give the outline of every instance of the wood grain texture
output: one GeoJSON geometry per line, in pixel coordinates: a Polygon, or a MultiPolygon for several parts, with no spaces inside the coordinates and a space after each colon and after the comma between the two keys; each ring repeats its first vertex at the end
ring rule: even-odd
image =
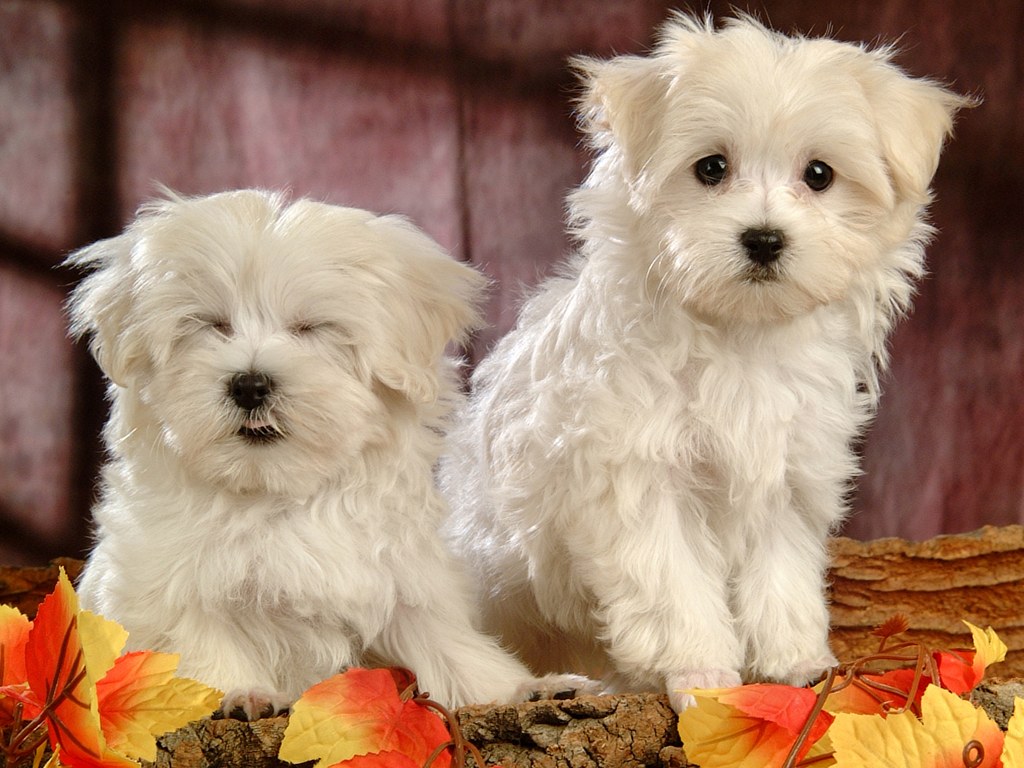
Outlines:
{"type": "MultiPolygon", "coordinates": [[[[675,3],[668,0],[487,0],[286,0],[237,0],[95,3],[19,0],[0,9],[0,246],[3,266],[40,272],[53,291],[66,292],[68,275],[48,271],[69,249],[114,231],[158,180],[192,193],[245,185],[288,186],[297,194],[406,213],[453,250],[496,278],[486,315],[492,324],[477,340],[474,361],[512,324],[524,290],[549,273],[571,245],[564,233],[564,191],[581,178],[586,160],[571,112],[577,89],[566,65],[568,56],[643,52],[675,3]]],[[[961,116],[934,181],[932,221],[938,228],[912,314],[896,329],[878,417],[862,444],[863,465],[845,534],[864,540],[893,535],[914,539],[1024,520],[1024,271],[1020,267],[1024,189],[1024,4],[1013,0],[931,2],[927,0],[751,0],[740,5],[780,30],[870,43],[898,42],[901,67],[983,97],[983,105],[961,116]]],[[[49,553],[64,537],[77,536],[82,548],[93,474],[74,470],[97,457],[96,423],[82,421],[51,457],[46,430],[10,432],[0,446],[0,463],[9,466],[29,455],[33,465],[0,492],[0,552],[49,553]],[[7,510],[32,491],[35,476],[49,470],[59,478],[64,526],[57,540],[7,510]]],[[[74,371],[63,341],[49,333],[32,338],[37,361],[53,361],[87,409],[104,407],[94,376],[74,371]]],[[[6,408],[48,424],[67,405],[15,397],[6,408]]],[[[721,19],[737,5],[731,0],[711,0],[698,6],[721,19]]],[[[64,320],[55,301],[39,319],[49,327],[64,320]]],[[[47,389],[46,374],[25,368],[30,388],[47,389]]],[[[12,301],[0,321],[18,313],[38,318],[12,301]]]]}
{"type": "Polygon", "coordinates": [[[992,668],[995,675],[1024,677],[1024,527],[987,527],[970,534],[941,536],[921,543],[892,538],[863,542],[847,539],[834,540],[832,550],[831,588],[832,648],[842,662],[876,652],[878,640],[869,632],[895,614],[905,614],[912,628],[907,637],[935,648],[972,647],[970,632],[963,624],[963,619],[983,628],[991,625],[1010,649],[1005,662],[992,668]]]}

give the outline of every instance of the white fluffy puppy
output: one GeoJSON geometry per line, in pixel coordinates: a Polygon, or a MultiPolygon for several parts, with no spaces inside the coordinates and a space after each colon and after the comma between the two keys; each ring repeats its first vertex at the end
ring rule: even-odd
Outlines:
{"type": "MultiPolygon", "coordinates": [[[[110,382],[112,412],[104,434],[109,456],[95,513],[98,540],[79,585],[83,606],[123,623],[131,646],[180,652],[180,672],[227,691],[222,708],[249,717],[284,707],[309,686],[345,667],[367,661],[410,667],[433,697],[450,705],[520,698],[538,685],[526,668],[471,625],[471,600],[436,529],[447,511],[431,473],[443,441],[439,433],[458,392],[454,364],[444,356],[445,345],[476,323],[481,275],[449,258],[435,243],[404,219],[253,191],[235,191],[192,200],[169,195],[144,207],[124,234],[77,251],[69,262],[92,270],[69,300],[73,334],[91,334],[91,349],[110,382]]],[[[551,678],[540,686],[573,686],[573,678],[551,678]]]]}
{"type": "Polygon", "coordinates": [[[476,370],[472,398],[444,467],[444,486],[456,511],[451,536],[482,576],[487,627],[517,649],[536,670],[574,665],[620,689],[667,689],[677,709],[691,701],[683,690],[765,679],[803,685],[832,664],[824,587],[827,537],[840,521],[857,463],[852,445],[873,412],[889,326],[908,305],[930,229],[923,221],[932,177],[954,113],[966,100],[930,82],[909,77],[890,62],[891,51],[777,34],[744,16],[721,28],[680,15],[666,25],[653,55],[578,62],[584,77],[583,126],[598,154],[586,182],[571,196],[570,209],[581,251],[525,305],[518,323],[476,370]]]}

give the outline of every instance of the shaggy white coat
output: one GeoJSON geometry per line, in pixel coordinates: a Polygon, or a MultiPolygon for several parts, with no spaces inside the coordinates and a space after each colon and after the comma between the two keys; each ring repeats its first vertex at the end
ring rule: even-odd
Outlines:
{"type": "Polygon", "coordinates": [[[684,691],[765,679],[803,685],[832,664],[824,586],[827,538],[841,520],[857,463],[852,444],[874,412],[889,327],[908,305],[930,231],[923,218],[942,143],[964,99],[928,81],[909,78],[889,61],[891,54],[829,40],[784,37],[743,16],[721,29],[680,15],[667,24],[652,56],[578,61],[585,84],[582,124],[598,154],[587,180],[570,198],[571,221],[581,241],[579,252],[525,304],[518,323],[479,366],[442,480],[455,512],[450,538],[480,575],[485,625],[521,653],[535,671],[566,667],[604,678],[612,690],[667,690],[678,709],[693,701],[684,691]],[[778,230],[786,237],[783,255],[770,269],[755,269],[739,239],[750,228],[778,230]],[[712,187],[698,180],[694,163],[713,154],[727,159],[728,174],[712,187]],[[835,169],[832,186],[817,193],[803,179],[808,163],[821,160],[835,169]]]}
{"type": "Polygon", "coordinates": [[[473,627],[468,587],[437,533],[447,510],[431,475],[442,444],[440,433],[458,394],[454,364],[444,356],[445,345],[478,322],[476,304],[484,278],[455,261],[405,219],[245,190],[186,200],[172,194],[145,207],[123,235],[89,246],[70,257],[71,263],[92,270],[69,300],[74,334],[91,334],[91,348],[108,378],[112,412],[103,432],[109,456],[102,477],[102,496],[94,510],[97,542],[78,587],[83,606],[123,624],[131,647],[180,653],[180,672],[226,691],[224,711],[239,707],[251,718],[266,708],[283,708],[306,688],[350,665],[380,663],[409,667],[434,698],[449,705],[518,699],[535,687],[574,685],[569,677],[536,682],[526,668],[473,627]],[[261,371],[274,383],[270,399],[254,413],[237,406],[228,393],[234,373],[261,371]],[[265,442],[244,437],[247,426],[273,435],[265,442]]]}

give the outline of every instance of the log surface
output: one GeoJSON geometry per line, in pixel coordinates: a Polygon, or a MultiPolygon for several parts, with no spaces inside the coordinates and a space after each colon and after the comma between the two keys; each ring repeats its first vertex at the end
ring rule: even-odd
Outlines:
{"type": "Polygon", "coordinates": [[[863,542],[839,537],[832,542],[831,596],[832,644],[837,657],[843,662],[875,652],[878,640],[869,633],[891,616],[902,612],[911,626],[909,637],[935,648],[972,648],[971,634],[961,621],[965,620],[983,628],[991,625],[1009,648],[1006,661],[992,667],[992,674],[1008,677],[1024,677],[1024,526],[986,527],[970,534],[942,536],[919,543],[892,538],[863,542]]]}
{"type": "MultiPolygon", "coordinates": [[[[991,674],[1009,679],[984,681],[973,697],[1003,728],[1012,711],[1015,697],[1024,697],[1024,530],[1022,526],[987,527],[971,534],[939,537],[923,542],[886,539],[864,542],[841,538],[833,540],[830,579],[833,648],[844,663],[876,651],[878,639],[869,632],[894,614],[904,613],[911,627],[908,637],[936,648],[971,647],[971,637],[962,619],[983,627],[992,626],[1009,647],[1007,661],[991,668],[991,674]]],[[[468,707],[455,712],[462,733],[480,748],[489,764],[501,763],[506,768],[688,768],[679,740],[675,717],[664,695],[639,694],[534,702],[514,706],[468,707]]],[[[159,739],[154,768],[242,768],[279,768],[290,765],[276,758],[287,720],[286,716],[247,723],[229,720],[199,721],[159,739]]],[[[53,589],[58,567],[54,565],[41,568],[0,568],[0,602],[13,604],[31,616],[40,600],[53,589]]],[[[81,563],[65,560],[61,561],[73,579],[81,563]]]]}

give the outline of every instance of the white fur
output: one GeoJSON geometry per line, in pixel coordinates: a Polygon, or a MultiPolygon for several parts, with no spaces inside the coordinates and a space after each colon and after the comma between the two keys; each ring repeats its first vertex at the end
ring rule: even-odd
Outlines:
{"type": "Polygon", "coordinates": [[[584,80],[583,126],[598,154],[586,182],[570,197],[571,220],[581,241],[580,252],[524,306],[519,322],[475,371],[472,395],[441,473],[456,516],[449,535],[482,577],[485,625],[520,652],[535,671],[567,667],[605,677],[612,689],[667,689],[677,709],[691,702],[684,689],[765,679],[804,684],[835,662],[827,642],[829,616],[823,593],[827,537],[840,521],[857,464],[852,445],[874,412],[887,332],[910,298],[930,229],[923,220],[931,179],[955,110],[967,101],[930,82],[910,78],[890,63],[890,53],[827,40],[784,38],[746,16],[732,20],[721,30],[681,15],[668,23],[652,56],[579,61],[584,80]],[[787,244],[772,279],[755,280],[739,235],[749,228],[781,229],[787,244]],[[695,161],[719,153],[727,157],[730,171],[722,185],[706,186],[695,177],[695,161]],[[836,170],[832,187],[816,193],[802,179],[811,160],[824,160],[836,170]]]}
{"type": "MultiPolygon", "coordinates": [[[[468,588],[436,531],[447,511],[431,474],[442,444],[440,433],[458,392],[454,363],[444,357],[444,346],[479,321],[475,305],[483,277],[453,260],[406,220],[255,191],[238,191],[187,200],[172,194],[145,207],[123,235],[83,248],[69,261],[92,270],[70,298],[73,333],[91,335],[92,350],[109,379],[112,410],[104,435],[109,454],[95,515],[97,543],[78,587],[84,607],[121,622],[130,633],[130,647],[179,652],[181,673],[226,690],[225,710],[239,705],[252,717],[267,703],[280,709],[311,685],[349,665],[377,662],[405,666],[416,672],[422,689],[449,705],[518,698],[538,685],[525,667],[472,627],[468,588]],[[244,410],[227,393],[233,374],[253,370],[270,375],[274,391],[259,412],[244,410]],[[283,436],[267,444],[244,439],[238,432],[245,424],[276,428],[283,436]]],[[[555,686],[574,683],[564,678],[545,682],[555,686]]]]}

